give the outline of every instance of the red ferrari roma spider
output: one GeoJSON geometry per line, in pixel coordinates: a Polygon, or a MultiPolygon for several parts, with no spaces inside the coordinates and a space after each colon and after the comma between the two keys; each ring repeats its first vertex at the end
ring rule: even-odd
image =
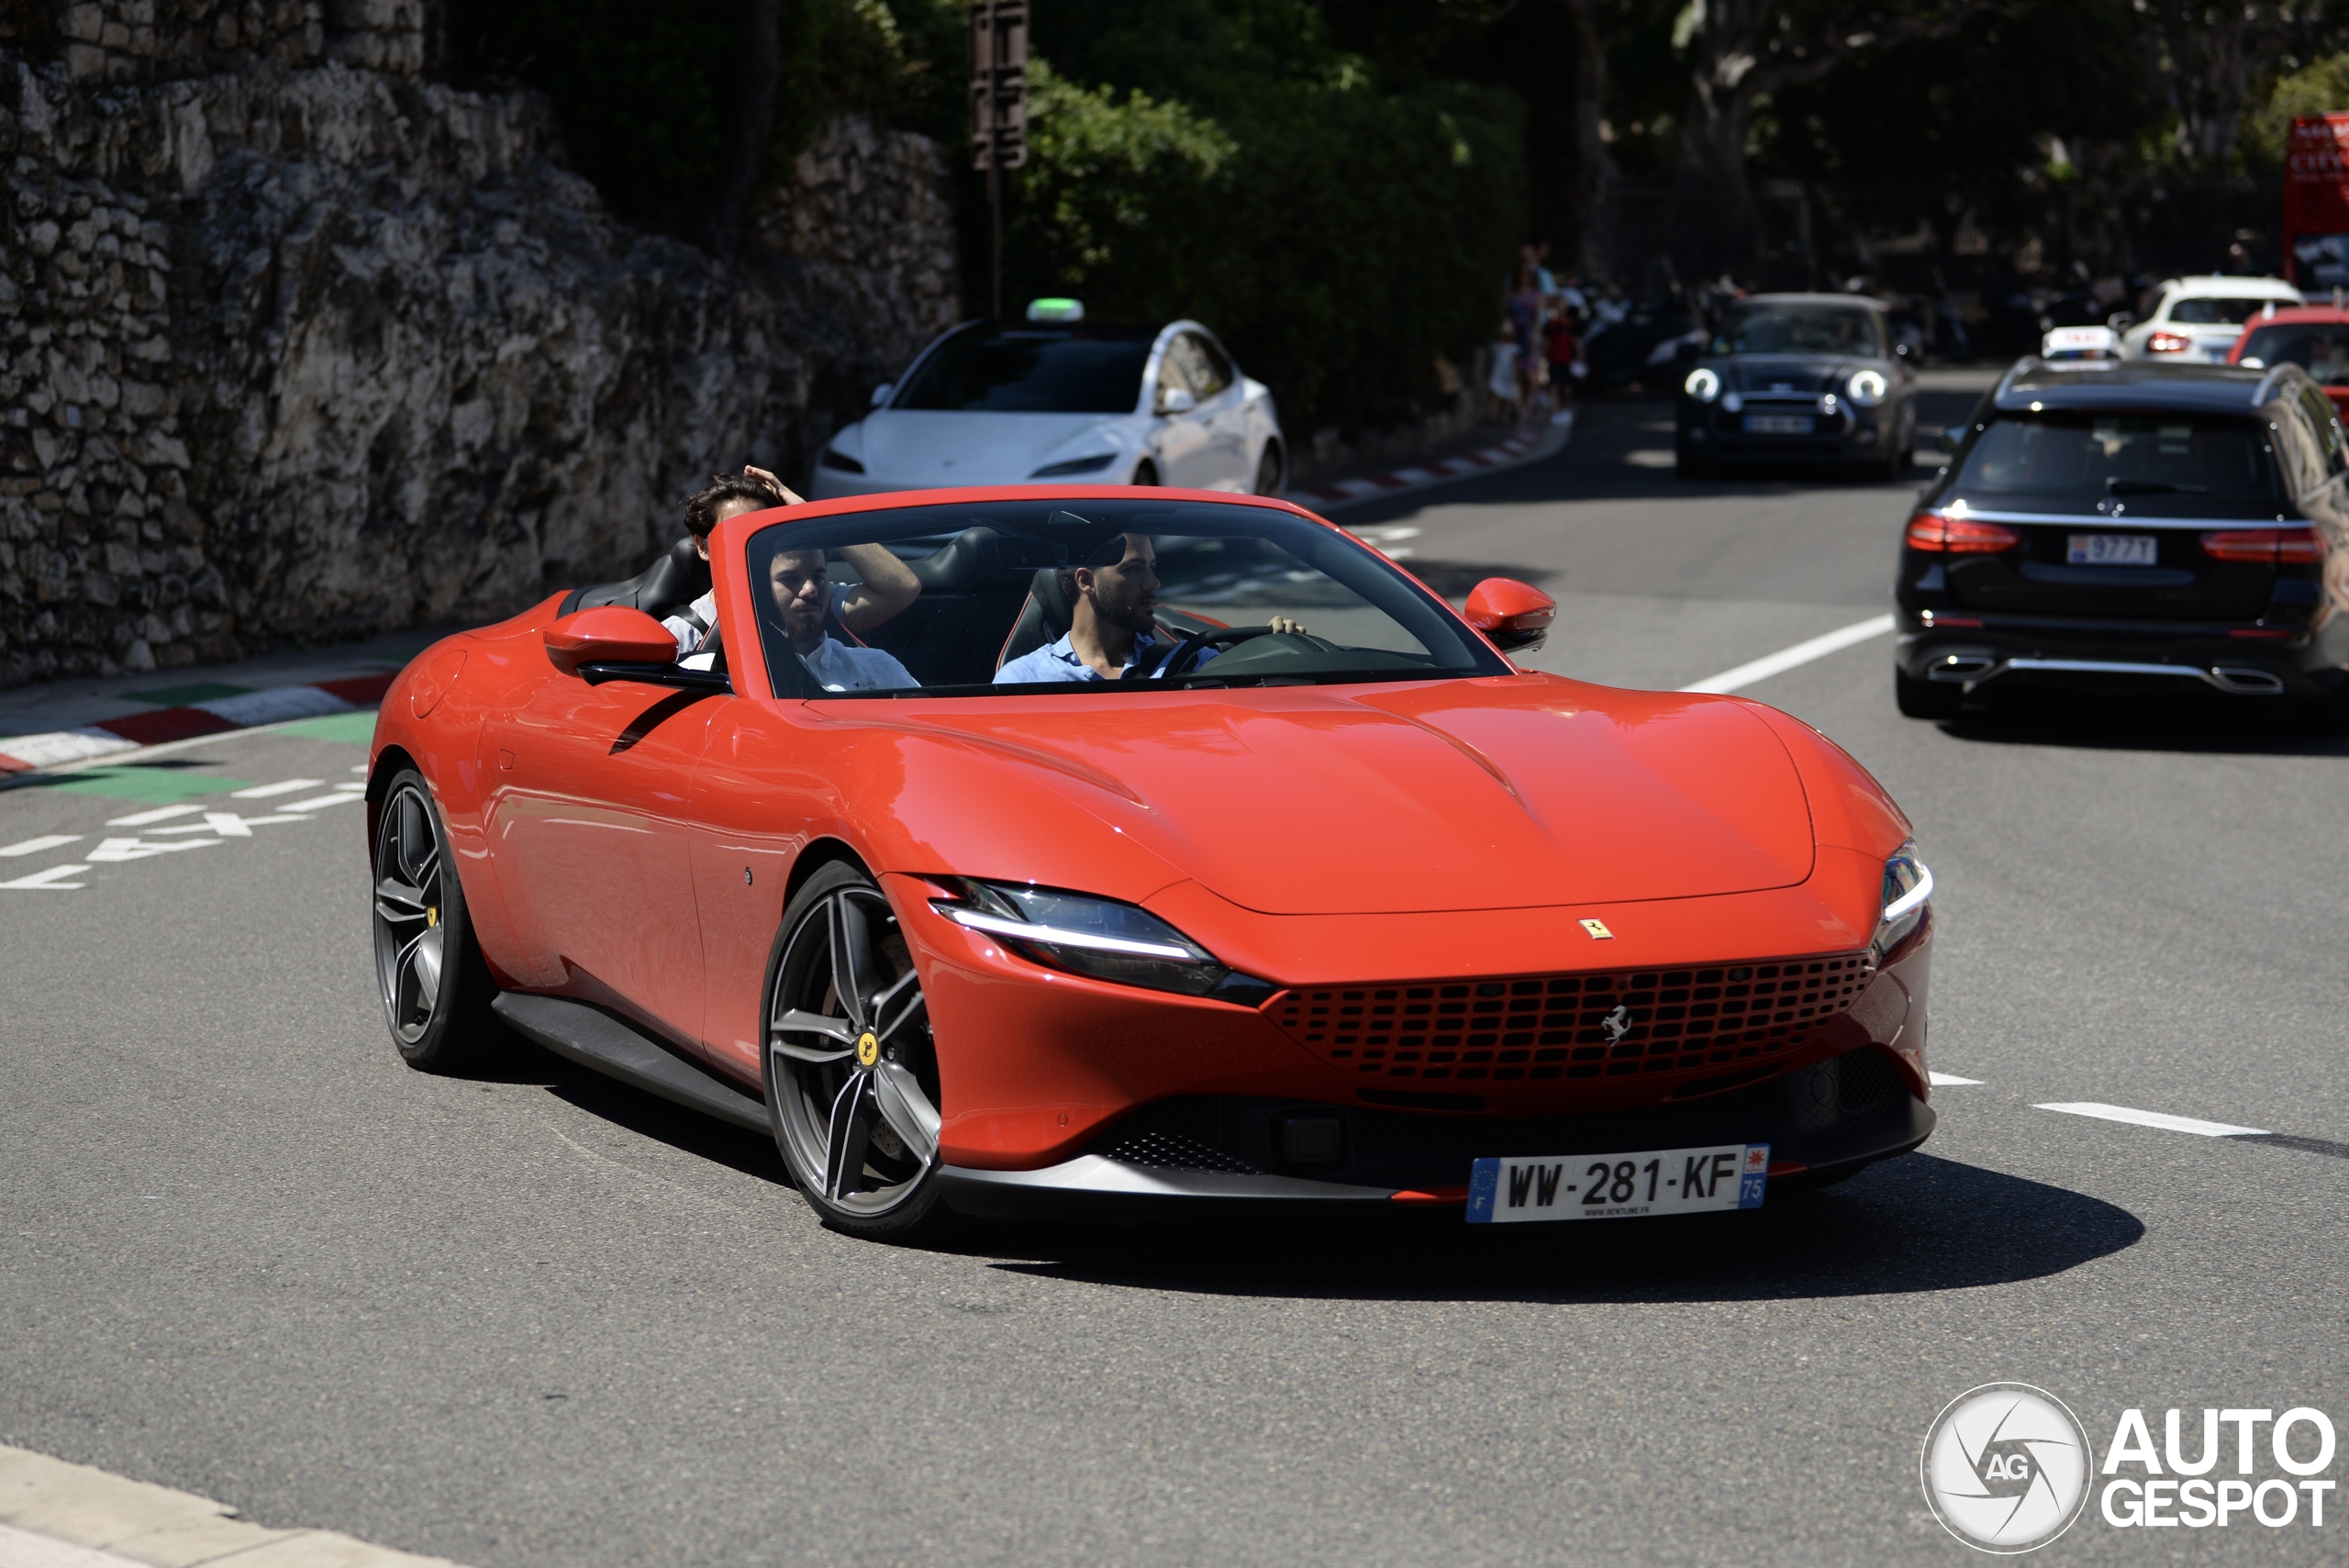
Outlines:
{"type": "Polygon", "coordinates": [[[1932,885],[1900,811],[1856,762],[1808,726],[1747,699],[1616,690],[1513,667],[1555,613],[1538,589],[1496,578],[1468,596],[1466,616],[1352,535],[1284,503],[1199,492],[1023,487],[872,496],[731,517],[712,537],[714,628],[705,636],[654,618],[701,592],[689,545],[633,580],[562,595],[508,622],[446,639],[412,662],[382,705],[369,778],[378,978],[397,1047],[419,1069],[456,1068],[498,1019],[554,1051],[662,1096],[772,1134],[807,1202],[843,1230],[898,1236],[947,1209],[989,1217],[1177,1204],[1460,1205],[1470,1221],[1610,1218],[1755,1206],[1770,1182],[1818,1184],[1918,1147],[1933,1127],[1924,1052],[1932,885]],[[878,627],[852,602],[881,550],[910,569],[921,593],[878,627]]]}

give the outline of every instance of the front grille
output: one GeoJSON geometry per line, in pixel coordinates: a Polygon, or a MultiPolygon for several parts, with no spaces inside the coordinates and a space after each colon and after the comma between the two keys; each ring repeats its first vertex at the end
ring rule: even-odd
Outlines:
{"type": "Polygon", "coordinates": [[[1221,1125],[1219,1103],[1210,1097],[1197,1096],[1161,1102],[1123,1122],[1095,1145],[1091,1151],[1127,1164],[1157,1169],[1245,1174],[1260,1173],[1262,1167],[1223,1147],[1230,1141],[1221,1125]]]}
{"type": "Polygon", "coordinates": [[[1718,1072],[1722,1064],[1767,1058],[1808,1045],[1827,1022],[1848,1008],[1871,973],[1864,953],[1697,968],[1304,989],[1286,993],[1271,1008],[1272,1017],[1293,1040],[1334,1067],[1365,1079],[1454,1082],[1573,1079],[1718,1072]]]}

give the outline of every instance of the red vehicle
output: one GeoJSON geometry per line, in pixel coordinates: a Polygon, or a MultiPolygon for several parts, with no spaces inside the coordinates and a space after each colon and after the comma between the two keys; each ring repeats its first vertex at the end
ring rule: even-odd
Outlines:
{"type": "Polygon", "coordinates": [[[496,1017],[557,1051],[681,1103],[771,1132],[809,1204],[846,1231],[899,1236],[947,1209],[993,1216],[1186,1204],[1462,1205],[1470,1219],[1596,1218],[1753,1206],[1770,1181],[1823,1184],[1916,1147],[1932,1129],[1924,1048],[1932,887],[1900,811],[1861,767],[1809,727],[1747,699],[1614,690],[1514,667],[1505,654],[1538,644],[1555,608],[1537,589],[1496,578],[1470,595],[1465,616],[1353,536],[1285,503],[1201,492],[1025,487],[869,496],[732,517],[713,535],[717,631],[687,660],[649,612],[684,592],[676,562],[439,643],[409,665],[382,706],[369,773],[379,980],[395,1042],[419,1069],[457,1066],[496,1017]],[[835,614],[858,553],[878,544],[911,567],[923,593],[859,639],[835,614]]]}
{"type": "Polygon", "coordinates": [[[2271,367],[2287,362],[2300,365],[2321,384],[2339,415],[2349,415],[2349,309],[2338,306],[2279,307],[2269,314],[2252,317],[2230,352],[2226,362],[2254,368],[2271,367]]]}

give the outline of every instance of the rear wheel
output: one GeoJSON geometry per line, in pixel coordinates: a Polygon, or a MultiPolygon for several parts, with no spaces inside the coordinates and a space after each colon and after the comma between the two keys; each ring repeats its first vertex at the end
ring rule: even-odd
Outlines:
{"type": "Polygon", "coordinates": [[[1954,683],[1938,683],[1913,677],[1896,666],[1895,676],[1895,695],[1898,710],[1908,717],[1932,720],[1946,720],[1958,717],[1963,700],[1963,687],[1954,683]]]}
{"type": "Polygon", "coordinates": [[[1712,462],[1697,454],[1685,445],[1675,449],[1675,475],[1682,480],[1702,480],[1713,477],[1718,469],[1712,462]]]}
{"type": "Polygon", "coordinates": [[[868,1239],[901,1239],[944,1222],[939,1198],[940,1091],[935,1051],[918,978],[893,909],[874,882],[855,866],[837,862],[816,872],[791,900],[771,957],[766,989],[765,1088],[771,1121],[780,1151],[806,1200],[829,1225],[868,1239]]]}
{"type": "Polygon", "coordinates": [[[1146,460],[1135,469],[1132,483],[1135,486],[1152,487],[1158,486],[1161,482],[1153,463],[1146,460]]]}
{"type": "Polygon", "coordinates": [[[473,934],[441,817],[419,773],[404,769],[393,778],[378,813],[374,854],[373,940],[381,994],[395,1042],[406,1062],[421,1071],[456,1072],[478,1061],[495,1036],[495,1018],[489,1006],[496,993],[473,934]]]}

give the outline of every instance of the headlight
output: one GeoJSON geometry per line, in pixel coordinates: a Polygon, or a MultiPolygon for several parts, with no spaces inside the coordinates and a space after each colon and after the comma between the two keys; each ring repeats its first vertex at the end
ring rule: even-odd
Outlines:
{"type": "Polygon", "coordinates": [[[1882,906],[1878,926],[1871,943],[1871,961],[1878,965],[1913,934],[1924,921],[1934,884],[1930,869],[1919,859],[1912,841],[1903,846],[1884,862],[1882,884],[1882,906]]]}
{"type": "Polygon", "coordinates": [[[1684,382],[1684,390],[1690,395],[1702,402],[1710,403],[1719,395],[1720,389],[1720,377],[1712,368],[1700,366],[1691,371],[1684,382]]]}
{"type": "Polygon", "coordinates": [[[1096,473],[1108,467],[1118,459],[1116,453],[1103,453],[1049,464],[1038,469],[1031,473],[1030,478],[1042,478],[1096,473]]]}
{"type": "Polygon", "coordinates": [[[1888,381],[1880,372],[1865,369],[1854,373],[1849,379],[1848,393],[1853,402],[1863,406],[1873,407],[1882,403],[1888,393],[1888,381]]]}
{"type": "Polygon", "coordinates": [[[930,900],[932,910],[957,924],[998,937],[1035,962],[1099,980],[1223,1000],[1255,1007],[1278,989],[1264,981],[1230,970],[1170,924],[1138,906],[1092,895],[1017,884],[941,879],[951,894],[930,900]]]}

